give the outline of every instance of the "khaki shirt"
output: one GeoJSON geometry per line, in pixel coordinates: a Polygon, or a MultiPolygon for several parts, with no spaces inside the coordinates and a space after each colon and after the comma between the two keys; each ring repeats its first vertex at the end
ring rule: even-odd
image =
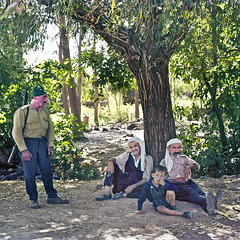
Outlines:
{"type": "Polygon", "coordinates": [[[53,146],[54,140],[54,132],[48,110],[45,107],[41,108],[37,111],[29,104],[21,107],[15,112],[14,116],[14,120],[12,134],[20,152],[21,152],[27,149],[27,147],[25,143],[24,138],[35,138],[46,137],[48,141],[48,146],[53,146]],[[29,106],[29,112],[25,128],[24,133],[22,133],[23,127],[24,127],[25,119],[27,112],[27,106],[29,106]]]}
{"type": "MultiPolygon", "coordinates": [[[[177,157],[173,158],[172,157],[173,162],[173,166],[170,172],[168,172],[169,177],[168,178],[169,180],[174,179],[181,178],[185,178],[184,173],[184,168],[185,170],[186,166],[193,165],[197,166],[197,170],[201,169],[200,168],[200,165],[195,161],[192,159],[191,159],[185,155],[178,155],[177,157]]],[[[166,167],[165,160],[164,158],[159,164],[165,167],[166,167]]]]}
{"type": "MultiPolygon", "coordinates": [[[[151,171],[153,170],[153,158],[149,155],[148,154],[145,158],[145,168],[143,174],[143,179],[146,179],[147,182],[149,180],[151,175],[151,171]]],[[[116,163],[117,163],[119,167],[122,171],[123,173],[125,170],[125,165],[128,159],[129,155],[130,152],[126,152],[116,157],[113,157],[116,159],[116,163]]]]}

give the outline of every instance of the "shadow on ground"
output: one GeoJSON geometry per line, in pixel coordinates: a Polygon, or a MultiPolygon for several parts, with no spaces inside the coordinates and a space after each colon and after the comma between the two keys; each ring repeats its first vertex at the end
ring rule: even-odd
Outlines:
{"type": "MultiPolygon", "coordinates": [[[[8,181],[0,182],[0,239],[27,240],[43,240],[66,239],[74,240],[83,239],[108,239],[139,239],[143,240],[148,239],[181,240],[206,240],[210,239],[233,240],[240,239],[240,216],[238,211],[240,207],[239,203],[240,191],[239,179],[238,176],[224,176],[217,179],[203,177],[195,180],[204,191],[213,191],[215,195],[219,187],[223,190],[223,200],[222,209],[214,216],[208,216],[199,206],[183,202],[177,202],[177,208],[182,211],[193,211],[193,219],[189,220],[182,217],[165,216],[155,211],[150,202],[146,201],[143,207],[146,214],[138,215],[134,212],[137,208],[137,199],[122,199],[115,201],[110,200],[102,202],[95,201],[95,197],[101,194],[103,189],[103,179],[87,182],[74,180],[68,181],[54,181],[54,184],[61,197],[70,199],[70,203],[66,205],[50,205],[46,204],[46,196],[42,182],[38,182],[39,197],[39,201],[42,207],[36,210],[28,208],[28,198],[25,192],[24,181],[8,181]]],[[[143,136],[141,131],[129,132],[125,131],[111,132],[95,132],[89,133],[87,142],[79,142],[78,146],[84,148],[85,155],[84,158],[103,172],[108,159],[121,153],[127,149],[127,141],[130,136],[143,136]]]]}

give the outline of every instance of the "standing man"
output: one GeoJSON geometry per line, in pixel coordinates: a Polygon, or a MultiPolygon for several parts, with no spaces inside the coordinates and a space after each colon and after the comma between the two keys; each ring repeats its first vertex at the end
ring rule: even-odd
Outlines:
{"type": "Polygon", "coordinates": [[[19,108],[14,115],[14,122],[12,134],[20,152],[25,179],[26,186],[26,190],[30,200],[30,208],[40,208],[38,201],[38,193],[35,180],[37,172],[37,165],[39,166],[46,192],[48,196],[47,203],[50,204],[65,204],[69,202],[68,200],[63,200],[57,196],[57,191],[53,188],[52,171],[50,163],[50,156],[53,156],[54,130],[50,119],[48,110],[44,107],[47,102],[47,94],[42,86],[38,85],[32,91],[30,104],[19,108]]]}
{"type": "Polygon", "coordinates": [[[167,168],[168,174],[168,180],[174,184],[178,189],[176,193],[176,200],[192,202],[201,206],[203,210],[207,212],[210,216],[215,214],[215,208],[218,209],[220,208],[222,196],[222,191],[218,190],[216,198],[210,191],[207,196],[191,178],[191,170],[200,170],[200,165],[196,162],[185,155],[180,155],[182,147],[182,143],[178,138],[174,138],[167,142],[167,147],[165,157],[159,164],[167,168]]]}
{"type": "Polygon", "coordinates": [[[114,158],[110,159],[108,163],[107,168],[106,176],[104,181],[105,189],[105,193],[101,196],[96,198],[97,201],[109,200],[113,198],[111,192],[114,192],[113,200],[125,197],[133,198],[137,198],[140,196],[144,183],[150,179],[150,175],[153,168],[153,160],[151,156],[145,154],[145,148],[143,143],[138,137],[132,137],[128,142],[128,144],[130,151],[122,154],[114,158]],[[111,188],[113,184],[113,189],[111,188]]]}

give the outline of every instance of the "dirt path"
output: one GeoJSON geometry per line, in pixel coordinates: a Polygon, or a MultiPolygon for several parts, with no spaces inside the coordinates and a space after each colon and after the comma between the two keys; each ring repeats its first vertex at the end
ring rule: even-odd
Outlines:
{"type": "MultiPolygon", "coordinates": [[[[181,202],[177,202],[177,207],[182,210],[192,210],[194,213],[194,220],[186,220],[181,217],[164,216],[154,211],[154,210],[149,202],[145,202],[144,206],[145,214],[136,216],[135,211],[137,207],[137,203],[136,199],[122,199],[115,201],[96,202],[95,197],[102,193],[102,180],[85,182],[72,180],[73,181],[55,181],[54,184],[58,191],[60,196],[66,198],[70,199],[70,203],[64,206],[58,205],[50,205],[46,204],[46,196],[41,182],[38,182],[39,196],[39,200],[42,208],[35,210],[27,208],[28,198],[25,192],[25,188],[24,183],[20,181],[0,182],[0,239],[14,239],[21,240],[40,239],[44,240],[61,239],[69,239],[73,240],[82,239],[158,239],[181,240],[186,239],[195,240],[222,239],[231,240],[240,239],[240,213],[232,208],[240,209],[239,201],[240,191],[239,178],[236,176],[224,176],[218,179],[206,178],[195,179],[204,191],[212,190],[215,194],[218,188],[222,188],[224,196],[222,209],[213,217],[207,216],[198,206],[181,202]]],[[[94,132],[87,134],[89,140],[83,143],[78,143],[79,147],[83,147],[89,153],[84,156],[87,160],[103,170],[109,158],[123,152],[127,147],[127,139],[133,134],[142,137],[142,131],[111,130],[104,132],[94,132]]]]}

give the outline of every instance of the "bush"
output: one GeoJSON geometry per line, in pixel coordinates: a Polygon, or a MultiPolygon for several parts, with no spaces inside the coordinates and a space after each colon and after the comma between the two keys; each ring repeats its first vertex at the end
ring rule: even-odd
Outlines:
{"type": "Polygon", "coordinates": [[[229,155],[229,151],[227,152],[223,152],[222,144],[220,140],[219,133],[217,130],[214,131],[212,126],[207,126],[210,121],[206,121],[201,124],[199,124],[192,122],[185,126],[179,126],[178,131],[180,132],[178,137],[182,140],[183,147],[183,153],[195,160],[199,163],[201,167],[200,171],[195,173],[197,175],[207,175],[213,177],[219,177],[226,174],[228,175],[239,174],[240,170],[239,166],[240,164],[240,157],[233,157],[229,155]]]}
{"type": "Polygon", "coordinates": [[[54,124],[55,135],[56,137],[54,145],[55,147],[55,152],[54,156],[52,160],[53,168],[54,169],[60,172],[63,179],[76,178],[80,180],[86,180],[95,179],[98,174],[96,170],[91,168],[91,166],[86,165],[82,164],[83,159],[82,158],[82,149],[80,149],[76,146],[75,142],[73,129],[76,128],[80,129],[80,131],[84,132],[84,126],[76,125],[76,119],[71,115],[66,115],[64,114],[59,116],[57,121],[54,124]]]}

